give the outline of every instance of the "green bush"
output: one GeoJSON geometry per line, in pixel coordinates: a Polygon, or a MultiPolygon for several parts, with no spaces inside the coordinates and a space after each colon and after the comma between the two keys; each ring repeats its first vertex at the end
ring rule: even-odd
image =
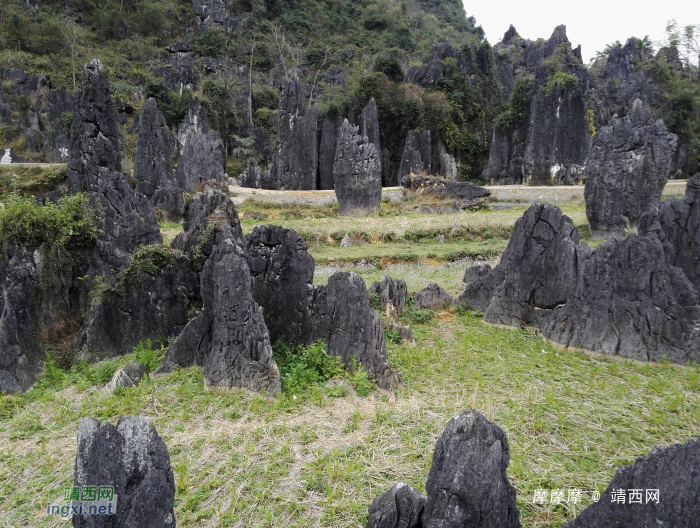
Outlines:
{"type": "Polygon", "coordinates": [[[154,349],[151,340],[147,338],[146,342],[140,341],[133,351],[135,358],[144,368],[147,373],[154,371],[163,360],[167,351],[167,347],[165,345],[161,345],[154,349]]]}
{"type": "Polygon", "coordinates": [[[373,71],[385,74],[388,78],[394,82],[402,82],[404,77],[404,73],[400,64],[396,58],[389,56],[384,55],[377,57],[373,65],[373,71]]]}
{"type": "Polygon", "coordinates": [[[119,289],[124,289],[133,284],[138,284],[144,277],[154,275],[167,267],[174,267],[178,259],[181,255],[180,251],[174,249],[166,248],[159,244],[139,246],[133,253],[132,258],[128,265],[120,274],[118,280],[119,289]]]}
{"type": "Polygon", "coordinates": [[[46,242],[51,245],[56,244],[67,248],[79,246],[87,246],[95,242],[101,231],[99,215],[86,195],[80,193],[72,196],[63,197],[55,204],[51,202],[42,205],[33,197],[25,197],[9,195],[2,198],[4,206],[0,211],[0,240],[3,244],[38,245],[46,242]]]}
{"type": "Polygon", "coordinates": [[[44,183],[46,189],[51,190],[56,189],[59,185],[67,180],[67,167],[62,167],[53,170],[47,174],[44,183]]]}
{"type": "Polygon", "coordinates": [[[502,133],[507,133],[513,130],[519,124],[529,119],[531,99],[534,94],[534,81],[530,78],[524,77],[517,80],[511,97],[509,109],[498,117],[495,124],[496,129],[502,133]]]}
{"type": "Polygon", "coordinates": [[[560,83],[562,94],[574,88],[578,85],[578,79],[575,75],[568,74],[562,71],[557,71],[552,77],[545,86],[543,90],[545,95],[549,96],[555,88],[557,83],[560,83]]]}
{"type": "Polygon", "coordinates": [[[293,352],[281,339],[273,346],[273,351],[282,379],[285,391],[293,394],[302,392],[314,385],[342,375],[344,371],[341,359],[339,357],[327,354],[325,344],[320,340],[306,347],[299,347],[293,352]]]}
{"type": "Polygon", "coordinates": [[[164,115],[167,124],[172,127],[182,121],[187,110],[191,94],[190,90],[184,89],[181,95],[177,92],[168,88],[163,78],[152,78],[147,81],[145,89],[145,98],[152,97],[156,100],[158,107],[164,115]]]}
{"type": "Polygon", "coordinates": [[[223,56],[227,41],[227,37],[224,29],[219,27],[207,29],[201,36],[195,39],[194,47],[194,51],[201,56],[208,57],[219,58],[223,56]]]}

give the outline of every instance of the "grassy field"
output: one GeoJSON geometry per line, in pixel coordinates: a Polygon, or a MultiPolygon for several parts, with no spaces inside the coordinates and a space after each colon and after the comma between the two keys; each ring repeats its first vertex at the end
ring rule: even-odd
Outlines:
{"type": "MultiPolygon", "coordinates": [[[[110,396],[100,389],[129,357],[62,371],[50,365],[34,389],[23,396],[0,395],[0,527],[65,526],[67,521],[34,517],[40,502],[61,502],[64,488],[72,483],[78,418],[89,416],[115,423],[121,414],[148,415],[168,446],[175,475],[177,524],[183,527],[363,527],[373,497],[403,480],[423,491],[435,443],[451,416],[475,407],[507,432],[512,460],[507,473],[517,492],[523,527],[558,527],[591,502],[591,493],[603,490],[620,465],[629,464],[654,448],[700,436],[700,366],[640,365],[554,348],[534,331],[499,328],[483,324],[478,313],[449,311],[431,312],[409,307],[403,316],[413,329],[417,347],[400,346],[388,333],[388,355],[405,384],[391,394],[375,391],[362,396],[351,373],[272,400],[241,393],[205,392],[201,372],[194,367],[110,396]],[[583,502],[576,505],[533,504],[535,489],[581,489],[583,502]]],[[[478,260],[495,264],[524,208],[443,216],[402,215],[386,203],[381,216],[364,219],[341,219],[330,208],[270,207],[248,202],[239,207],[244,233],[260,223],[275,223],[295,228],[305,237],[317,262],[315,283],[324,283],[335,270],[355,270],[370,284],[386,273],[406,280],[411,293],[434,281],[456,294],[465,268],[478,260]],[[339,240],[351,232],[365,245],[340,249],[339,240]]],[[[585,235],[587,231],[583,207],[563,208],[585,235]]],[[[161,224],[166,244],[181,230],[181,224],[161,224]]]]}
{"type": "Polygon", "coordinates": [[[28,395],[3,397],[0,418],[0,526],[65,526],[65,522],[33,517],[35,509],[42,501],[61,501],[64,487],[72,482],[78,417],[91,416],[114,423],[122,413],[149,416],[168,446],[177,483],[176,510],[178,525],[184,527],[362,527],[373,496],[403,480],[423,491],[435,442],[450,418],[465,409],[478,408],[508,434],[511,452],[508,476],[516,488],[524,527],[555,527],[575,515],[574,507],[533,504],[534,489],[579,489],[584,492],[581,507],[591,503],[590,492],[603,489],[619,465],[630,463],[656,446],[680,442],[700,435],[700,368],[680,368],[666,364],[638,365],[591,357],[576,352],[556,350],[535,333],[485,326],[477,315],[447,311],[414,318],[415,349],[389,343],[389,358],[406,384],[392,394],[373,393],[360,398],[346,380],[336,380],[270,401],[241,393],[205,392],[200,371],[194,367],[109,397],[102,392],[99,385],[127,358],[72,370],[68,375],[52,369],[28,395]]]}

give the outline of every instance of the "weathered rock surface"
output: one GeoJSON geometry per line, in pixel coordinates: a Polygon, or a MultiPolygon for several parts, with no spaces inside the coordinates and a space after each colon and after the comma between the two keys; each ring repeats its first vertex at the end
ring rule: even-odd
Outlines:
{"type": "Polygon", "coordinates": [[[488,164],[482,176],[494,184],[573,184],[581,181],[590,143],[590,124],[584,97],[591,84],[587,68],[582,64],[580,47],[573,49],[566,35],[566,28],[562,25],[557,27],[547,41],[533,41],[519,37],[514,28],[506,33],[506,38],[494,47],[494,55],[505,97],[518,106],[516,113],[520,115],[519,121],[506,126],[494,126],[491,138],[488,164]],[[532,79],[531,93],[524,94],[525,101],[512,101],[516,80],[525,77],[532,79]],[[553,78],[551,64],[556,64],[559,71],[568,76],[566,84],[553,78]]]}
{"type": "Polygon", "coordinates": [[[431,149],[431,137],[430,130],[419,132],[412,130],[409,131],[406,139],[398,173],[398,182],[403,186],[403,179],[410,174],[430,173],[432,156],[431,149]]]}
{"type": "Polygon", "coordinates": [[[407,294],[407,287],[406,282],[402,279],[393,279],[390,275],[386,275],[381,282],[375,281],[367,292],[370,294],[375,293],[379,295],[382,310],[386,310],[386,307],[390,304],[394,306],[399,315],[402,313],[405,306],[407,294]]]}
{"type": "Polygon", "coordinates": [[[462,282],[466,284],[469,284],[489,274],[492,270],[490,264],[479,263],[469,267],[465,272],[462,282]]]}
{"type": "Polygon", "coordinates": [[[437,441],[426,485],[427,496],[422,521],[423,528],[455,528],[465,526],[484,528],[520,528],[515,488],[509,482],[506,473],[510,458],[508,441],[504,432],[496,425],[488,421],[477,411],[471,410],[451,419],[441,438],[437,441]]]}
{"type": "Polygon", "coordinates": [[[572,521],[564,525],[564,528],[596,528],[606,526],[624,526],[644,528],[694,526],[700,515],[700,438],[664,448],[655,447],[647,456],[638,458],[633,465],[619,468],[598,502],[594,503],[585,509],[572,521]],[[613,494],[621,491],[626,500],[621,503],[613,502],[613,494]],[[658,500],[650,500],[647,490],[658,490],[658,500]],[[634,490],[642,493],[633,497],[634,503],[630,499],[630,493],[634,490]]]}
{"type": "Polygon", "coordinates": [[[306,342],[313,299],[313,278],[315,267],[314,260],[307,250],[307,244],[294,230],[271,225],[269,226],[257,226],[245,238],[247,260],[253,282],[252,290],[254,300],[262,308],[271,343],[276,343],[281,337],[289,346],[306,342]]]}
{"type": "Polygon", "coordinates": [[[512,236],[498,266],[486,274],[484,269],[475,270],[470,278],[465,275],[466,290],[456,298],[456,302],[464,303],[471,309],[480,309],[484,314],[484,321],[509,326],[523,326],[537,323],[537,310],[552,309],[561,304],[565,303],[574,290],[581,263],[591,254],[587,245],[579,246],[579,233],[571,220],[556,207],[548,204],[533,204],[516,223],[512,236]]]}
{"type": "Polygon", "coordinates": [[[381,155],[382,151],[381,147],[379,126],[378,117],[378,111],[375,99],[372,97],[366,106],[363,108],[361,122],[361,135],[367,137],[369,142],[375,146],[376,150],[379,154],[380,160],[380,173],[381,171],[381,155]]]}
{"type": "Polygon", "coordinates": [[[664,355],[672,362],[684,364],[688,361],[700,360],[700,305],[696,291],[681,269],[667,264],[661,242],[652,238],[631,235],[622,240],[611,240],[600,245],[589,259],[580,263],[574,289],[560,306],[550,306],[552,312],[541,314],[539,326],[544,336],[564,345],[644,361],[660,361],[664,355]]]}
{"type": "Polygon", "coordinates": [[[404,325],[399,318],[399,314],[396,308],[393,304],[387,304],[385,310],[385,315],[387,316],[388,322],[387,328],[398,335],[402,343],[412,347],[416,345],[411,328],[407,325],[404,325]]]}
{"type": "Polygon", "coordinates": [[[168,374],[177,366],[201,365],[203,370],[207,388],[242,389],[273,394],[281,391],[281,379],[273,355],[268,332],[263,315],[253,297],[253,283],[246,258],[245,247],[236,210],[231,201],[227,200],[210,215],[206,215],[209,208],[219,200],[222,193],[211,190],[208,194],[202,193],[186,232],[178,237],[178,246],[191,252],[195,265],[205,259],[200,277],[200,292],[203,303],[202,311],[188,323],[169,348],[163,362],[156,371],[156,375],[168,374]]]}
{"type": "Polygon", "coordinates": [[[155,99],[148,98],[139,117],[139,133],[136,145],[133,177],[137,182],[136,190],[146,196],[156,208],[160,209],[169,220],[180,221],[184,210],[184,197],[175,180],[173,170],[173,161],[175,145],[175,139],[167,127],[162,112],[158,109],[155,99]]]}
{"type": "Polygon", "coordinates": [[[176,335],[187,325],[192,303],[198,298],[199,282],[191,261],[179,251],[164,250],[166,254],[156,256],[149,254],[134,256],[134,260],[117,281],[118,287],[94,298],[84,325],[71,347],[79,359],[88,358],[92,360],[121,355],[130,351],[140,342],[149,339],[155,343],[176,335]],[[156,266],[157,270],[138,272],[139,267],[156,266]]]}
{"type": "Polygon", "coordinates": [[[129,361],[124,367],[116,371],[111,381],[105,386],[104,391],[109,394],[112,394],[116,389],[116,387],[120,387],[123,389],[139,385],[142,379],[146,378],[146,372],[142,365],[137,361],[129,361]]]}
{"type": "Polygon", "coordinates": [[[448,307],[452,301],[451,295],[445,290],[435,283],[431,283],[424,289],[416,293],[415,301],[418,306],[423,309],[437,310],[448,307]]]}
{"type": "Polygon", "coordinates": [[[206,134],[207,130],[206,121],[206,113],[197,97],[191,97],[188,104],[188,108],[183,120],[180,124],[177,131],[177,136],[178,150],[180,155],[184,154],[184,149],[190,137],[196,134],[206,134]]]}
{"type": "Polygon", "coordinates": [[[406,176],[401,182],[402,186],[414,192],[421,193],[431,194],[443,199],[452,199],[458,201],[459,207],[463,209],[477,209],[487,200],[491,193],[488,189],[466,182],[459,182],[436,178],[417,175],[413,173],[406,176]]]}
{"type": "Polygon", "coordinates": [[[78,425],[74,486],[113,486],[118,512],[114,515],[73,515],[74,528],[172,528],[176,526],[174,510],[175,487],[173,473],[167,447],[146,416],[121,416],[116,426],[90,418],[82,418],[78,425]]]}
{"type": "Polygon", "coordinates": [[[659,239],[662,243],[667,263],[682,270],[694,286],[696,292],[700,293],[700,228],[700,173],[693,176],[687,183],[684,199],[668,199],[663,202],[657,211],[649,212],[643,215],[639,223],[639,235],[653,236],[659,239]]]}
{"type": "Polygon", "coordinates": [[[327,117],[323,121],[319,146],[319,188],[323,190],[329,190],[334,188],[333,168],[338,141],[338,132],[344,120],[338,117],[327,117]]]}
{"type": "Polygon", "coordinates": [[[34,248],[24,248],[9,246],[4,251],[0,260],[0,390],[8,393],[23,392],[31,387],[41,369],[41,361],[44,355],[37,338],[39,323],[36,316],[36,298],[39,287],[40,268],[34,257],[34,248]]]}
{"type": "Polygon", "coordinates": [[[469,410],[451,419],[442,435],[436,444],[431,467],[426,484],[427,498],[406,484],[398,484],[388,491],[376,497],[370,508],[367,528],[459,528],[463,527],[486,528],[520,528],[519,513],[516,503],[516,489],[510,484],[506,473],[510,458],[508,441],[505,434],[499,427],[485,419],[478,411],[469,410]]]}
{"type": "Polygon", "coordinates": [[[422,494],[406,483],[399,483],[389,490],[375,497],[369,509],[369,517],[365,528],[420,528],[425,499],[422,494]]]}
{"type": "Polygon", "coordinates": [[[368,141],[368,137],[358,135],[358,128],[350,124],[346,118],[339,132],[333,171],[334,187],[339,206],[339,215],[344,216],[360,217],[377,212],[380,208],[381,196],[381,162],[379,153],[374,145],[368,141]]]}
{"type": "Polygon", "coordinates": [[[310,87],[303,85],[295,74],[291,79],[285,79],[282,84],[278,110],[278,127],[270,180],[265,188],[287,190],[312,190],[316,188],[316,179],[318,167],[318,152],[317,123],[318,105],[315,104],[309,108],[307,103],[311,93],[310,87]]]}
{"type": "Polygon", "coordinates": [[[98,240],[90,273],[112,275],[117,269],[129,262],[130,254],[137,247],[144,244],[163,243],[155,213],[147,198],[141,193],[133,191],[121,171],[121,155],[116,113],[110,94],[110,89],[101,61],[95,59],[84,67],[82,86],[71,130],[71,148],[68,169],[68,187],[71,195],[79,192],[92,193],[101,207],[103,232],[98,240]]]}
{"type": "Polygon", "coordinates": [[[192,3],[193,10],[197,17],[197,22],[202,33],[211,28],[220,27],[226,29],[230,29],[234,23],[229,14],[228,9],[228,0],[193,0],[192,3]]]}
{"type": "Polygon", "coordinates": [[[355,273],[338,272],[331,276],[326,286],[320,286],[315,289],[312,313],[312,325],[309,337],[309,343],[320,339],[326,344],[328,353],[339,356],[347,367],[352,367],[353,356],[367,370],[381,388],[390,389],[398,383],[398,377],[389,364],[387,355],[383,324],[379,316],[370,306],[364,280],[355,273]]]}
{"type": "Polygon", "coordinates": [[[26,160],[22,157],[18,155],[8,148],[9,149],[0,149],[0,164],[24,163],[26,160]]]}
{"type": "Polygon", "coordinates": [[[177,165],[176,179],[180,188],[189,193],[195,192],[204,181],[216,182],[225,182],[223,147],[217,135],[212,131],[196,127],[187,137],[182,153],[177,165]]]}
{"type": "Polygon", "coordinates": [[[656,118],[641,101],[637,99],[629,116],[621,119],[613,118],[608,126],[604,127],[594,136],[590,154],[586,162],[585,176],[586,182],[585,190],[586,212],[593,236],[600,238],[623,236],[635,228],[642,214],[659,206],[663,189],[671,171],[673,158],[677,145],[677,136],[668,132],[662,120],[656,118]]]}

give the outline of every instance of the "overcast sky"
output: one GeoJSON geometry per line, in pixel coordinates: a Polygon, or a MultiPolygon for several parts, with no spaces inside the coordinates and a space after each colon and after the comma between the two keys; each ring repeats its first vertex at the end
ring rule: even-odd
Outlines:
{"type": "Polygon", "coordinates": [[[587,62],[607,45],[619,39],[623,44],[631,35],[641,38],[648,34],[653,41],[663,40],[667,20],[676,19],[680,26],[691,24],[700,24],[700,0],[638,0],[631,2],[616,0],[590,0],[576,1],[556,0],[516,1],[485,1],[463,0],[468,16],[474,16],[478,25],[482,26],[490,43],[495,44],[501,40],[509,24],[513,24],[522,37],[534,40],[538,38],[549,38],[556,25],[564,24],[567,29],[567,36],[574,47],[581,43],[583,60],[587,62]]]}

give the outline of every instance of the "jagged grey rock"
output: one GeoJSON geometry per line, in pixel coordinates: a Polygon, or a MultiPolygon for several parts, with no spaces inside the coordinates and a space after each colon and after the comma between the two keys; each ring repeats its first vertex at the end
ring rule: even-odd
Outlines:
{"type": "Polygon", "coordinates": [[[8,393],[23,392],[32,386],[41,369],[41,364],[44,354],[37,339],[38,319],[36,315],[37,308],[36,299],[39,289],[40,271],[39,254],[29,247],[11,246],[4,249],[0,259],[0,390],[8,393]]]}
{"type": "Polygon", "coordinates": [[[338,201],[340,215],[358,217],[378,212],[380,208],[382,187],[381,180],[381,165],[380,156],[374,144],[370,143],[367,137],[358,135],[358,128],[350,124],[346,118],[339,132],[333,170],[333,177],[335,193],[338,201]]]}
{"type": "Polygon", "coordinates": [[[183,119],[178,128],[177,134],[178,150],[181,156],[189,139],[195,134],[205,134],[208,130],[206,124],[206,113],[202,107],[198,97],[191,97],[189,101],[187,111],[183,119]]]}
{"type": "Polygon", "coordinates": [[[434,310],[446,308],[452,303],[452,296],[445,290],[435,283],[431,283],[424,289],[416,293],[415,299],[417,304],[420,308],[434,310]]]}
{"type": "Polygon", "coordinates": [[[586,244],[579,246],[579,233],[569,217],[563,215],[557,207],[547,204],[533,204],[516,223],[512,236],[499,264],[488,273],[466,280],[466,289],[457,297],[456,302],[465,304],[471,309],[481,309],[484,314],[484,320],[491,323],[512,326],[524,326],[537,323],[537,310],[552,309],[561,304],[565,303],[574,290],[579,271],[583,262],[590,254],[590,250],[586,244]]]}
{"type": "Polygon", "coordinates": [[[442,199],[450,199],[457,200],[460,208],[465,209],[477,209],[487,200],[491,193],[488,189],[468,182],[457,182],[438,178],[422,176],[412,173],[403,178],[401,182],[402,186],[412,191],[420,193],[432,194],[442,199]]]}
{"type": "Polygon", "coordinates": [[[90,418],[81,418],[78,426],[74,486],[113,486],[117,504],[116,515],[73,515],[74,528],[174,528],[176,524],[174,509],[175,487],[173,472],[167,447],[146,416],[121,416],[115,426],[90,418]]]}
{"type": "Polygon", "coordinates": [[[202,33],[211,28],[220,27],[228,30],[233,26],[234,22],[230,17],[227,9],[229,0],[192,0],[192,7],[197,19],[196,19],[202,33]]]}
{"type": "MultiPolygon", "coordinates": [[[[479,263],[472,266],[468,267],[462,280],[463,283],[468,284],[485,276],[489,274],[492,270],[490,265],[485,263],[479,263]]],[[[513,28],[512,24],[510,28],[513,28]]]]}
{"type": "Polygon", "coordinates": [[[392,304],[396,309],[399,316],[405,307],[407,293],[407,287],[406,282],[402,279],[393,279],[390,275],[386,275],[381,282],[375,281],[367,292],[370,294],[375,293],[379,295],[382,310],[386,310],[387,305],[392,304]]]}
{"type": "Polygon", "coordinates": [[[22,157],[13,152],[12,149],[7,148],[0,150],[0,164],[24,163],[26,160],[22,157]]]}
{"type": "Polygon", "coordinates": [[[687,361],[700,360],[700,304],[696,290],[681,270],[667,264],[661,242],[653,238],[631,235],[621,240],[613,239],[600,245],[589,259],[578,264],[578,274],[572,279],[575,289],[557,306],[550,306],[551,312],[542,312],[539,317],[539,327],[544,336],[565,346],[578,347],[596,352],[644,361],[660,361],[665,356],[672,362],[683,364],[687,361]]]}
{"type": "Polygon", "coordinates": [[[156,208],[160,209],[169,220],[180,221],[184,210],[184,197],[175,180],[173,170],[173,161],[175,145],[175,139],[167,127],[162,113],[158,108],[155,99],[148,98],[139,117],[139,130],[135,153],[133,177],[137,182],[136,190],[146,196],[156,208]]]}
{"type": "Polygon", "coordinates": [[[516,503],[516,489],[510,484],[506,473],[510,458],[508,441],[504,432],[496,425],[488,421],[476,410],[465,412],[451,420],[436,445],[426,485],[427,496],[422,519],[422,528],[456,528],[466,526],[477,528],[520,528],[519,513],[516,503]]]}
{"type": "Polygon", "coordinates": [[[116,114],[110,94],[109,85],[101,61],[94,59],[84,66],[81,90],[71,130],[71,148],[68,169],[68,188],[71,195],[79,192],[93,193],[102,213],[102,233],[98,239],[90,273],[112,275],[122,266],[128,263],[131,253],[137,247],[144,244],[163,243],[155,213],[147,198],[141,193],[133,191],[121,170],[121,154],[116,114]]]}
{"type": "Polygon", "coordinates": [[[662,120],[656,118],[640,100],[635,100],[630,115],[622,119],[614,118],[595,135],[585,169],[585,191],[586,213],[593,236],[600,238],[623,236],[635,228],[642,214],[660,206],[662,192],[671,171],[673,158],[677,145],[677,136],[668,132],[662,120]]]}
{"type": "Polygon", "coordinates": [[[347,367],[352,367],[353,357],[367,370],[381,388],[390,389],[399,383],[398,376],[390,366],[387,355],[383,323],[377,313],[370,307],[367,290],[363,279],[353,272],[337,272],[329,278],[327,285],[317,287],[314,296],[309,343],[320,339],[326,344],[328,353],[339,356],[347,367]]]}
{"type": "Polygon", "coordinates": [[[659,239],[663,245],[665,257],[668,264],[682,269],[695,288],[696,292],[700,293],[700,237],[700,179],[700,172],[687,181],[684,199],[671,198],[664,201],[657,211],[649,212],[643,215],[639,223],[639,235],[653,236],[659,239]]]}
{"type": "Polygon", "coordinates": [[[375,497],[369,509],[369,517],[365,528],[420,528],[425,499],[422,494],[406,483],[398,483],[389,490],[375,497]]]}
{"type": "Polygon", "coordinates": [[[307,102],[311,94],[310,87],[303,85],[295,74],[291,79],[285,79],[282,84],[278,108],[278,127],[270,179],[266,188],[286,190],[312,190],[316,188],[316,178],[318,167],[318,150],[317,123],[318,105],[314,104],[309,108],[307,102]]]}
{"type": "Polygon", "coordinates": [[[338,141],[338,133],[343,121],[340,117],[326,117],[323,121],[319,146],[319,177],[320,189],[325,190],[329,190],[334,189],[333,168],[338,141]]]}
{"type": "Polygon", "coordinates": [[[607,526],[619,526],[645,528],[695,526],[700,515],[700,439],[687,440],[684,444],[675,444],[665,448],[656,447],[645,457],[640,457],[631,465],[618,468],[615,475],[598,501],[583,510],[573,521],[565,524],[563,528],[595,528],[607,526]],[[621,490],[626,500],[621,503],[613,500],[613,493],[619,494],[621,490]],[[648,497],[649,490],[658,490],[658,500],[648,497]],[[638,491],[642,495],[635,495],[631,501],[630,491],[638,491]]]}
{"type": "Polygon", "coordinates": [[[128,269],[117,278],[118,287],[94,298],[84,325],[72,345],[78,359],[88,359],[92,360],[121,355],[129,352],[141,342],[149,339],[153,342],[164,341],[178,334],[187,325],[192,304],[197,300],[199,292],[198,278],[189,259],[179,251],[164,250],[167,256],[153,256],[147,252],[144,256],[135,256],[136,262],[131,265],[137,271],[140,262],[158,267],[155,271],[138,272],[128,269]]]}
{"type": "Polygon", "coordinates": [[[165,375],[178,366],[201,365],[206,388],[242,389],[273,394],[281,391],[281,378],[273,356],[268,332],[263,315],[253,297],[253,283],[246,258],[245,247],[235,206],[228,200],[207,216],[208,209],[219,200],[222,193],[213,190],[207,194],[202,193],[192,221],[187,226],[187,232],[179,236],[178,245],[183,249],[190,251],[195,264],[204,260],[200,281],[200,292],[203,303],[202,311],[191,320],[170,346],[163,362],[156,371],[155,375],[165,375]]]}
{"type": "Polygon", "coordinates": [[[381,149],[380,134],[378,118],[378,111],[375,99],[372,97],[366,106],[363,108],[361,121],[362,125],[361,135],[367,137],[369,142],[375,145],[376,149],[379,154],[380,168],[381,166],[381,149]]]}
{"type": "Polygon", "coordinates": [[[307,244],[294,230],[272,225],[268,226],[257,226],[245,238],[247,260],[253,282],[253,299],[261,306],[272,344],[281,338],[290,346],[306,342],[313,299],[313,278],[315,267],[314,260],[307,250],[307,244]]]}
{"type": "Polygon", "coordinates": [[[195,192],[204,181],[214,182],[225,182],[224,161],[224,152],[220,141],[214,132],[207,130],[203,132],[195,129],[187,138],[182,154],[177,165],[176,179],[180,188],[189,193],[195,192]]]}
{"type": "Polygon", "coordinates": [[[430,173],[432,156],[431,149],[431,137],[430,130],[426,130],[422,132],[409,131],[406,139],[398,173],[398,182],[403,185],[403,179],[410,174],[430,173]]]}
{"type": "Polygon", "coordinates": [[[246,162],[243,174],[241,173],[239,182],[241,187],[252,188],[261,188],[265,186],[265,182],[269,181],[270,176],[269,169],[264,169],[258,165],[254,158],[249,158],[246,162]]]}
{"type": "Polygon", "coordinates": [[[120,387],[123,389],[139,385],[142,379],[146,378],[146,372],[142,365],[137,361],[131,360],[123,367],[116,371],[110,382],[105,386],[104,391],[109,394],[115,393],[116,387],[120,387]]]}

